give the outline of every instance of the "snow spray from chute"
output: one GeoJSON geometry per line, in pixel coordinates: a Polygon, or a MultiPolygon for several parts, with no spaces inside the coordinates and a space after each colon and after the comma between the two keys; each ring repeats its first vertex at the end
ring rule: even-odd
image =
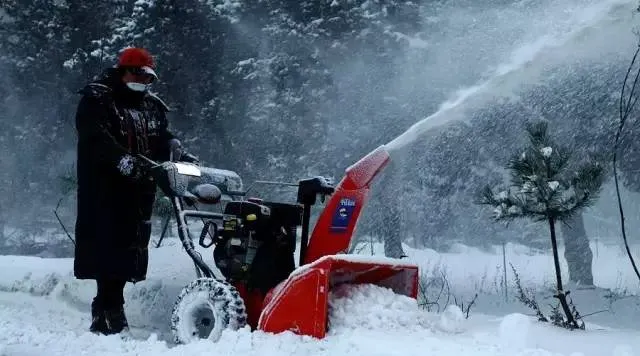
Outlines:
{"type": "MultiPolygon", "coordinates": [[[[509,78],[516,76],[549,51],[565,45],[599,22],[608,15],[609,11],[618,6],[625,5],[630,5],[629,12],[635,4],[631,1],[623,0],[608,0],[594,3],[577,10],[573,16],[559,29],[554,26],[549,26],[549,33],[541,36],[536,40],[521,46],[512,52],[510,60],[498,66],[491,76],[476,84],[460,90],[448,100],[441,104],[436,112],[416,123],[400,135],[384,145],[384,149],[391,154],[412,143],[430,130],[441,126],[466,119],[464,111],[474,99],[480,104],[488,102],[492,95],[509,94],[509,78]]],[[[518,77],[512,79],[518,81],[518,77]]]]}

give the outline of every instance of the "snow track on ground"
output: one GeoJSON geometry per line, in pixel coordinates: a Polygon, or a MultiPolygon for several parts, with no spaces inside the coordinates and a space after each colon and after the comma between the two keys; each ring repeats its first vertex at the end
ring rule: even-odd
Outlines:
{"type": "Polygon", "coordinates": [[[218,354],[224,355],[263,356],[324,355],[409,356],[413,355],[534,356],[566,355],[571,356],[633,356],[640,346],[639,332],[609,332],[603,331],[569,332],[535,323],[530,317],[518,314],[492,319],[480,316],[477,320],[461,318],[460,310],[454,307],[439,315],[421,311],[409,298],[395,295],[380,287],[364,285],[335,291],[331,306],[332,329],[327,338],[319,340],[287,333],[273,335],[260,332],[251,333],[248,329],[224,333],[218,343],[203,340],[189,345],[170,345],[143,329],[132,329],[133,339],[124,340],[118,336],[97,336],[85,331],[89,321],[87,315],[54,296],[35,296],[20,292],[0,292],[0,356],[124,355],[149,356],[188,355],[192,356],[218,354]]]}
{"type": "MultiPolygon", "coordinates": [[[[0,329],[0,356],[36,356],[98,355],[165,356],[169,355],[308,356],[362,355],[371,356],[467,356],[640,356],[640,330],[623,331],[588,325],[588,330],[571,332],[540,323],[527,316],[500,311],[501,316],[487,316],[474,309],[467,320],[457,307],[449,307],[443,313],[428,312],[418,307],[415,300],[394,294],[383,288],[368,285],[334,288],[330,305],[330,331],[325,339],[319,340],[287,333],[276,335],[242,329],[236,332],[224,332],[217,344],[204,340],[188,345],[172,345],[168,331],[171,308],[182,287],[195,278],[192,265],[184,252],[169,240],[166,247],[152,250],[149,279],[135,285],[128,284],[125,293],[127,299],[126,310],[130,317],[133,339],[125,340],[117,336],[96,336],[86,331],[89,324],[89,305],[95,291],[93,281],[80,281],[72,278],[72,259],[43,259],[30,257],[0,256],[0,329]]],[[[454,278],[455,285],[469,284],[481,277],[482,269],[476,268],[475,275],[469,271],[464,282],[454,278]]],[[[451,257],[471,259],[467,251],[451,257]]]]}
{"type": "Polygon", "coordinates": [[[134,340],[124,340],[118,336],[97,336],[85,331],[89,321],[86,314],[69,307],[66,303],[54,297],[33,296],[23,293],[0,293],[0,345],[5,345],[0,351],[2,356],[27,355],[43,355],[58,356],[74,354],[101,355],[207,355],[214,351],[219,354],[266,355],[335,355],[339,354],[366,355],[419,355],[427,348],[441,354],[464,351],[474,355],[496,355],[494,345],[471,345],[467,347],[457,341],[439,340],[436,332],[415,323],[420,318],[428,325],[427,314],[420,311],[408,298],[394,295],[389,291],[378,287],[365,286],[355,289],[351,299],[345,297],[336,300],[332,314],[339,322],[335,323],[331,335],[323,341],[288,333],[273,335],[260,332],[250,333],[246,328],[237,332],[226,332],[218,343],[203,341],[187,345],[171,346],[151,335],[147,337],[142,330],[133,330],[134,340]],[[384,301],[383,305],[361,303],[372,298],[378,301],[384,301]],[[367,315],[355,320],[351,318],[366,310],[370,311],[367,315]]]}

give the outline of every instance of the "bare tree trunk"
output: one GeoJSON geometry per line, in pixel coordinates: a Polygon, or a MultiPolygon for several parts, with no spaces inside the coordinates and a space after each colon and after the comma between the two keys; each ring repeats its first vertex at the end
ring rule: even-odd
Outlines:
{"type": "Polygon", "coordinates": [[[404,162],[402,160],[394,162],[391,162],[386,169],[386,173],[381,181],[382,192],[381,196],[382,200],[381,213],[379,236],[383,236],[385,257],[393,258],[401,258],[405,256],[402,246],[406,229],[403,223],[403,213],[401,201],[402,199],[402,190],[396,182],[401,181],[404,170],[404,162]]]}
{"type": "Polygon", "coordinates": [[[557,288],[557,294],[555,297],[559,300],[566,317],[567,323],[577,328],[578,326],[576,321],[574,318],[566,298],[566,293],[563,288],[560,265],[559,261],[559,257],[557,245],[557,241],[555,227],[555,219],[551,217],[548,217],[552,246],[555,269],[557,288]]]}
{"type": "Polygon", "coordinates": [[[396,204],[391,204],[388,208],[388,213],[384,214],[385,218],[380,232],[384,239],[384,248],[386,257],[395,258],[401,258],[405,255],[402,246],[402,235],[401,213],[396,204]]]}
{"type": "Polygon", "coordinates": [[[561,225],[561,229],[565,247],[564,256],[567,262],[568,266],[570,280],[581,285],[593,286],[593,281],[592,264],[593,254],[590,247],[588,237],[585,228],[583,215],[579,213],[561,225]]]}

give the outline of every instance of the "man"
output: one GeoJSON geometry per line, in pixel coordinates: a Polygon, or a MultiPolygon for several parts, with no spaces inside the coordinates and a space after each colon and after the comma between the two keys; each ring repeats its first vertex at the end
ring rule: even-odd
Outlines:
{"type": "MultiPolygon", "coordinates": [[[[113,334],[128,330],[128,323],[124,311],[123,289],[127,281],[135,283],[146,278],[151,227],[150,219],[157,185],[149,173],[149,166],[139,155],[161,162],[169,160],[172,149],[179,146],[179,142],[169,130],[166,115],[168,108],[157,96],[149,92],[149,87],[157,78],[153,57],[145,49],[129,48],[121,52],[117,66],[106,70],[100,79],[89,84],[79,91],[83,95],[78,105],[76,116],[76,127],[78,136],[77,153],[77,170],[78,188],[74,273],[77,279],[95,279],[97,284],[97,293],[91,305],[92,316],[91,331],[102,334],[113,334]]],[[[173,159],[191,162],[197,162],[195,156],[185,153],[173,159]]]]}

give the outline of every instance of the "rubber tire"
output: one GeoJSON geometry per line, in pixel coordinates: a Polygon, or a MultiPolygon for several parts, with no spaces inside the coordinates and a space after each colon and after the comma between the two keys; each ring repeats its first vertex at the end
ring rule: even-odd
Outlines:
{"type": "Polygon", "coordinates": [[[199,278],[183,288],[174,305],[171,316],[171,330],[175,344],[186,344],[201,339],[193,314],[199,308],[205,308],[211,311],[213,315],[213,327],[210,333],[206,338],[217,343],[224,329],[237,330],[244,327],[247,323],[246,307],[236,288],[224,281],[220,281],[212,278],[199,278]]]}

